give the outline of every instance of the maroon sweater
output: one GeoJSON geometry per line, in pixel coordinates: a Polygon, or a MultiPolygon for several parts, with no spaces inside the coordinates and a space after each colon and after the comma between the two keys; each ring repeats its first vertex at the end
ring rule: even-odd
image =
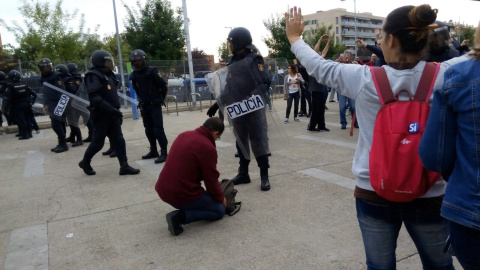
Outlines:
{"type": "Polygon", "coordinates": [[[217,152],[214,138],[211,132],[206,128],[202,126],[192,131],[187,131],[180,134],[172,144],[168,157],[155,186],[155,189],[162,200],[170,205],[181,206],[192,202],[198,199],[203,195],[205,191],[201,185],[203,179],[207,192],[217,201],[222,203],[224,199],[224,195],[222,191],[218,180],[219,174],[216,168],[217,160],[217,152]]]}

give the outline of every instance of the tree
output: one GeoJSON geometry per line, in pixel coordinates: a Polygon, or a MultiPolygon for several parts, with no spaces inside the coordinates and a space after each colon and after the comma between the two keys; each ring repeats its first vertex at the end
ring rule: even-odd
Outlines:
{"type": "Polygon", "coordinates": [[[272,15],[269,19],[263,21],[264,25],[270,33],[271,37],[265,38],[263,40],[269,49],[268,51],[269,57],[274,58],[285,58],[290,60],[295,58],[294,54],[290,51],[290,44],[286,35],[286,26],[285,19],[282,15],[278,14],[275,16],[272,15]]]}
{"type": "MultiPolygon", "coordinates": [[[[104,46],[103,44],[103,49],[111,53],[115,60],[119,59],[118,55],[118,51],[117,40],[116,34],[111,34],[113,35],[107,36],[103,39],[104,46]]],[[[126,42],[125,33],[121,33],[120,36],[120,45],[122,53],[122,58],[124,62],[128,62],[129,61],[129,57],[132,51],[133,51],[129,44],[126,42]]]]}
{"type": "Polygon", "coordinates": [[[227,42],[222,42],[222,44],[217,49],[218,51],[219,61],[227,61],[229,59],[229,55],[227,46],[227,42]]]}
{"type": "Polygon", "coordinates": [[[184,58],[185,37],[183,31],[183,20],[181,16],[182,12],[180,8],[173,10],[171,4],[168,0],[147,0],[144,6],[138,1],[136,5],[138,10],[131,8],[122,2],[127,11],[127,18],[125,23],[126,31],[125,38],[128,44],[134,49],[142,49],[148,55],[149,59],[174,60],[180,60],[184,58]]]}
{"type": "MultiPolygon", "coordinates": [[[[207,58],[207,54],[204,51],[197,48],[195,48],[191,51],[192,55],[193,70],[194,72],[201,71],[206,71],[210,70],[210,64],[207,58]]],[[[185,60],[185,70],[189,70],[188,61],[185,60]]],[[[186,54],[185,57],[186,59],[186,54]]]]}
{"type": "MultiPolygon", "coordinates": [[[[332,39],[326,58],[331,59],[336,59],[338,55],[347,49],[345,46],[338,43],[334,45],[335,35],[332,29],[333,29],[333,25],[326,26],[322,23],[321,27],[317,24],[315,29],[312,31],[304,32],[303,37],[304,41],[308,44],[313,48],[318,41],[322,35],[327,34],[332,37],[332,39]]],[[[323,49],[328,41],[323,41],[320,46],[320,50],[324,50],[323,49]]]]}
{"type": "Polygon", "coordinates": [[[43,57],[47,57],[54,61],[63,61],[77,58],[82,47],[81,40],[84,24],[85,22],[82,14],[80,17],[77,32],[67,26],[73,21],[78,19],[78,9],[71,13],[65,12],[62,8],[63,0],[58,0],[52,10],[48,2],[21,0],[22,5],[19,9],[24,19],[24,26],[14,20],[11,25],[0,19],[0,24],[15,35],[16,40],[19,44],[19,47],[14,49],[15,56],[24,60],[37,60],[43,57]]]}

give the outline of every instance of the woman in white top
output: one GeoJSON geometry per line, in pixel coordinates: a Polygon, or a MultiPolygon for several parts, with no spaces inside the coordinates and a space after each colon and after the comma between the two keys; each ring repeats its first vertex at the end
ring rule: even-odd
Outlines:
{"type": "MultiPolygon", "coordinates": [[[[391,202],[379,196],[372,188],[369,175],[369,152],[372,144],[374,123],[381,106],[369,66],[349,65],[326,60],[311,49],[301,38],[304,26],[301,16],[301,10],[295,7],[286,15],[286,34],[292,46],[291,50],[302,63],[310,75],[315,77],[319,82],[336,89],[341,94],[356,100],[356,117],[362,126],[359,132],[358,142],[352,165],[352,171],[356,178],[355,192],[357,216],[362,234],[368,269],[396,269],[395,249],[400,228],[404,225],[416,246],[424,269],[453,269],[451,256],[441,252],[448,235],[447,222],[439,215],[446,184],[444,180],[440,180],[428,190],[426,194],[410,202],[402,203],[391,202]]],[[[437,10],[433,10],[429,5],[399,7],[391,12],[385,20],[382,29],[381,46],[387,65],[383,66],[394,94],[406,89],[413,96],[414,96],[426,63],[423,59],[429,32],[435,22],[437,10]]],[[[444,72],[452,65],[467,60],[466,56],[442,62],[433,87],[434,92],[440,88],[444,79],[444,72]]],[[[400,99],[405,100],[403,94],[400,99]]]]}
{"type": "Polygon", "coordinates": [[[304,80],[301,75],[298,71],[296,65],[290,64],[287,69],[288,69],[288,74],[284,80],[284,95],[287,100],[286,118],[283,122],[288,123],[290,113],[292,105],[292,101],[294,100],[294,121],[300,121],[297,116],[298,111],[298,107],[300,96],[301,91],[300,91],[300,84],[304,84],[304,80]]]}

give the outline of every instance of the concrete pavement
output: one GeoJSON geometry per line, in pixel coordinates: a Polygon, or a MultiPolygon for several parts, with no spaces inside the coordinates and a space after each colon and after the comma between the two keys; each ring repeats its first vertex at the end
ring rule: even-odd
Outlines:
{"type": "MultiPolygon", "coordinates": [[[[357,128],[353,137],[349,137],[349,130],[340,129],[337,103],[327,103],[329,109],[325,115],[330,132],[313,133],[305,130],[309,119],[302,117],[300,121],[283,124],[290,142],[289,146],[272,153],[270,175],[272,190],[261,193],[259,170],[253,161],[250,167],[251,184],[238,186],[238,200],[242,201],[242,209],[237,215],[214,222],[200,222],[184,226],[184,233],[174,238],[168,231],[164,215],[173,209],[158,198],[154,186],[163,165],[154,164],[152,160],[141,160],[141,156],[149,151],[141,120],[124,119],[123,129],[130,165],[141,169],[141,174],[133,176],[119,176],[118,160],[96,154],[91,164],[98,174],[88,177],[77,165],[86,149],[86,145],[56,155],[49,150],[56,145],[56,137],[52,129],[43,129],[30,140],[20,141],[10,134],[0,136],[0,265],[4,270],[21,269],[285,269],[366,269],[363,245],[357,221],[353,194],[354,180],[351,168],[358,132],[357,128]]],[[[199,127],[207,117],[206,110],[164,114],[165,128],[170,145],[179,133],[199,127]]],[[[231,178],[236,175],[238,160],[234,157],[235,147],[230,129],[226,131],[217,145],[219,158],[218,167],[222,178],[231,178]]],[[[421,264],[414,245],[403,228],[397,247],[397,269],[421,269],[421,264]]],[[[285,114],[286,102],[281,98],[273,102],[282,121],[285,114]]]]}

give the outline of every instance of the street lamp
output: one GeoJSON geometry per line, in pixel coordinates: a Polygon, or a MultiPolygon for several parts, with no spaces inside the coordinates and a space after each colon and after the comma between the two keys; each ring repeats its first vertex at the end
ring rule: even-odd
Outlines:
{"type": "MultiPolygon", "coordinates": [[[[357,40],[357,19],[356,4],[356,0],[354,0],[354,14],[355,22],[354,37],[355,53],[355,58],[357,55],[357,46],[355,41],[357,40]]],[[[343,1],[347,1],[345,0],[340,0],[343,1]]]]}

